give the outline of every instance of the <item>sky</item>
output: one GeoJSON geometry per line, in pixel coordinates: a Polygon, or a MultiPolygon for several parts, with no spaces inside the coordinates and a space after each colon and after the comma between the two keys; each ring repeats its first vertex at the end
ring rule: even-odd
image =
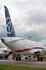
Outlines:
{"type": "Polygon", "coordinates": [[[5,18],[4,9],[4,5],[6,5],[8,7],[12,21],[16,34],[18,37],[23,37],[21,38],[26,37],[27,37],[31,36],[32,38],[30,40],[42,43],[46,48],[46,0],[0,0],[0,14],[1,12],[0,17],[0,38],[4,36],[6,36],[6,31],[5,18]]]}

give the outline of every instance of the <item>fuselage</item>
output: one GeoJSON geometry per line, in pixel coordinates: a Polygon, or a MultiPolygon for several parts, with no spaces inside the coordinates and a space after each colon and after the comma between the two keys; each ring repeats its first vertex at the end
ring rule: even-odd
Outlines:
{"type": "Polygon", "coordinates": [[[36,52],[40,51],[44,49],[43,45],[37,42],[28,40],[29,39],[24,39],[16,37],[3,37],[5,38],[1,38],[3,39],[3,43],[8,47],[15,53],[18,54],[18,53],[21,54],[34,54],[34,52],[36,52]]]}

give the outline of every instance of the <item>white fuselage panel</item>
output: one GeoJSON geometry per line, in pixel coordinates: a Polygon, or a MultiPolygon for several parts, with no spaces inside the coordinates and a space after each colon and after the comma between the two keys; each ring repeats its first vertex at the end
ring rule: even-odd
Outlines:
{"type": "MultiPolygon", "coordinates": [[[[40,43],[33,41],[32,41],[25,39],[19,40],[22,38],[12,37],[7,37],[3,38],[4,42],[3,43],[13,51],[13,52],[23,54],[33,54],[34,52],[33,53],[32,50],[38,48],[36,47],[41,47],[42,50],[43,45],[40,44],[40,43]]],[[[40,50],[41,49],[37,49],[35,52],[36,52],[40,50]]]]}

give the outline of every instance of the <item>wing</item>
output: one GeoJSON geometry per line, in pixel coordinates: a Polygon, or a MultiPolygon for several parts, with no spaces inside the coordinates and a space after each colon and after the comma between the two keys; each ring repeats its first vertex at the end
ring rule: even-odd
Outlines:
{"type": "Polygon", "coordinates": [[[30,38],[32,37],[25,37],[25,38],[14,40],[9,42],[15,42],[26,39],[30,38]]]}

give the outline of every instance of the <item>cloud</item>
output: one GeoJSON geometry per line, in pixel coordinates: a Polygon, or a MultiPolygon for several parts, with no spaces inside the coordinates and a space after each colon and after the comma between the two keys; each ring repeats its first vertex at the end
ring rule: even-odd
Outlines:
{"type": "MultiPolygon", "coordinates": [[[[46,42],[46,0],[42,1],[44,0],[4,0],[3,2],[3,6],[5,4],[8,8],[10,13],[13,24],[13,25],[15,29],[16,35],[21,37],[32,36],[31,40],[40,42],[44,43],[45,40],[46,42]]],[[[5,25],[5,16],[4,19],[3,18],[4,14],[4,10],[3,13],[2,12],[3,15],[0,16],[0,20],[1,18],[0,23],[5,25]],[[3,24],[3,22],[4,22],[4,23],[3,24]],[[2,19],[3,19],[3,20],[2,20],[2,19]]],[[[0,29],[1,27],[1,29],[3,33],[3,29],[1,25],[0,29]]],[[[0,8],[1,9],[1,6],[0,8]]],[[[3,10],[5,9],[2,9],[3,10]]]]}

